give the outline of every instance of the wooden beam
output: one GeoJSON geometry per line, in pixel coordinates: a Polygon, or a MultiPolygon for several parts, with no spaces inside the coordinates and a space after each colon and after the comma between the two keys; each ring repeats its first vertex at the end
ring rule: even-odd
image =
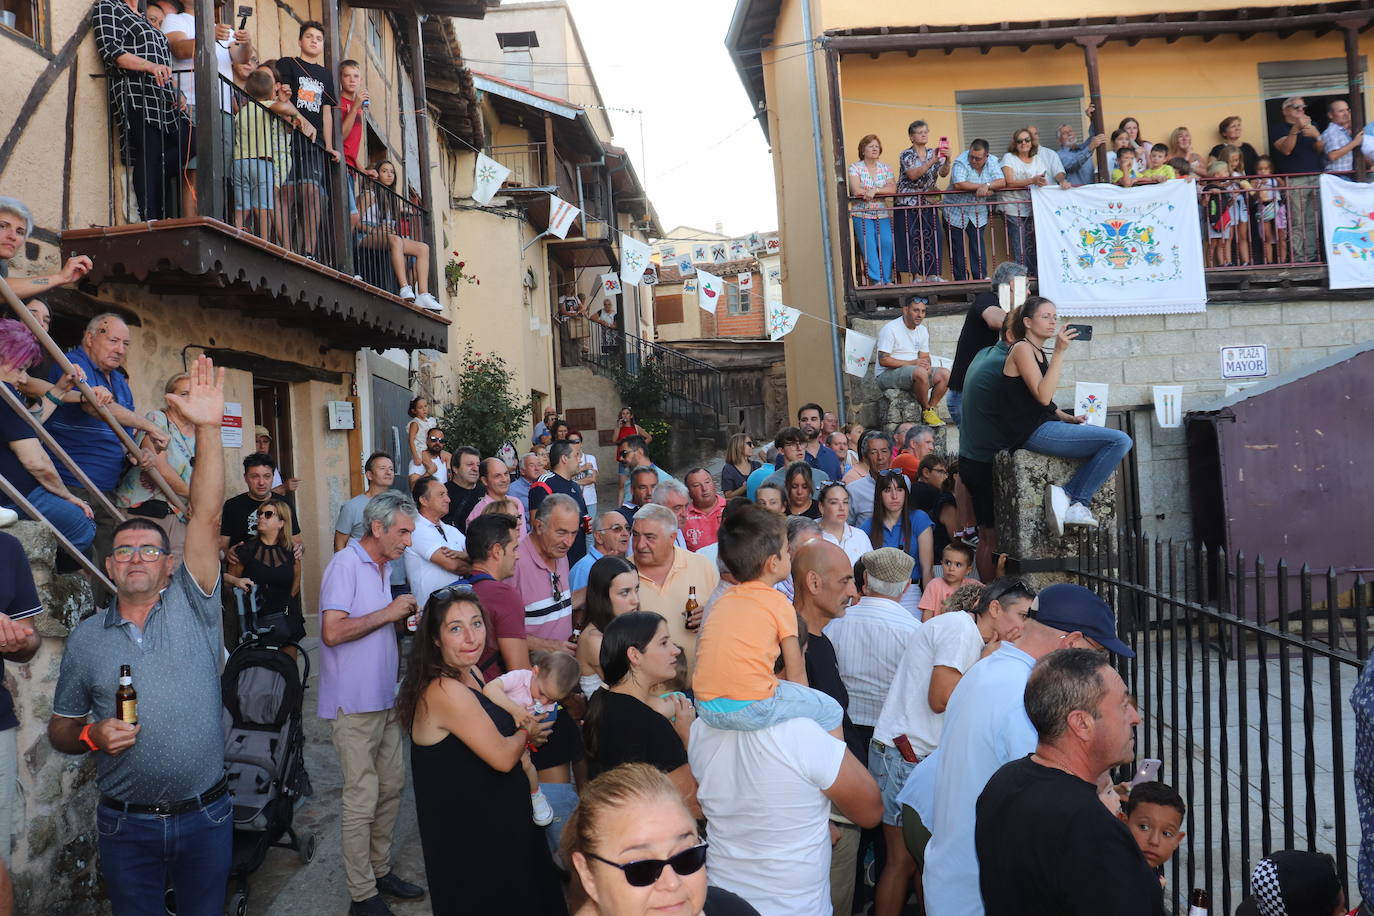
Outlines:
{"type": "MultiPolygon", "coordinates": [[[[438,283],[440,259],[436,230],[437,210],[433,189],[430,153],[430,114],[427,99],[425,69],[423,55],[423,37],[422,24],[418,12],[400,16],[402,22],[407,20],[412,24],[411,33],[412,90],[416,108],[415,117],[420,174],[420,189],[427,212],[425,218],[421,219],[423,240],[430,248],[428,285],[432,293],[437,293],[440,288],[438,283]]],[[[342,138],[338,146],[342,150],[342,138]]]]}
{"type": "MultiPolygon", "coordinates": [[[[1100,73],[1098,51],[1106,39],[1101,36],[1090,36],[1076,40],[1083,52],[1089,87],[1092,135],[1096,136],[1105,133],[1102,107],[1100,73]]],[[[1109,179],[1107,164],[1107,143],[1097,148],[1095,157],[1099,179],[1104,180],[1109,179]]]]}
{"type": "MultiPolygon", "coordinates": [[[[1363,74],[1360,68],[1359,30],[1362,24],[1357,20],[1347,20],[1340,23],[1342,30],[1347,74],[1348,100],[1352,116],[1351,129],[1352,136],[1359,136],[1365,124],[1365,103],[1363,87],[1363,74]]],[[[1363,154],[1358,148],[1353,156],[1357,181],[1363,182],[1366,177],[1366,162],[1363,154]]],[[[1368,25],[1367,19],[1362,23],[1368,25]]]]}
{"type": "Polygon", "coordinates": [[[15,118],[14,122],[0,147],[0,175],[2,175],[30,120],[61,72],[74,64],[79,46],[91,29],[91,16],[89,11],[56,56],[48,62],[31,87],[15,118]]]}

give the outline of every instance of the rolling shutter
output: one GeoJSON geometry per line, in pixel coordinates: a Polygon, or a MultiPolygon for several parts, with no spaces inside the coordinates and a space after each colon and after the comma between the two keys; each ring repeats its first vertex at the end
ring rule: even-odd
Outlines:
{"type": "Polygon", "coordinates": [[[1054,148],[1057,127],[1065,122],[1074,126],[1081,140],[1084,135],[1085,122],[1083,110],[1086,106],[1083,87],[1079,84],[998,90],[962,90],[956,92],[960,130],[959,147],[965,150],[974,138],[987,139],[993,155],[999,158],[1007,151],[1012,134],[1018,129],[1033,125],[1038,128],[1042,144],[1054,148]]]}
{"type": "MultiPolygon", "coordinates": [[[[1259,63],[1261,92],[1264,99],[1281,99],[1301,95],[1327,96],[1332,95],[1345,95],[1348,91],[1346,70],[1344,57],[1317,60],[1259,63]]],[[[1360,63],[1361,73],[1366,69],[1366,60],[1361,56],[1360,63]]]]}

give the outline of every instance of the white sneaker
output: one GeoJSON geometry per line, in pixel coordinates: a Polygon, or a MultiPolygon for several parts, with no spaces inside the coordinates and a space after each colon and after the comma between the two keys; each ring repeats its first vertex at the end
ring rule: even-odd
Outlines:
{"type": "Polygon", "coordinates": [[[18,514],[12,509],[0,507],[0,527],[7,527],[17,522],[19,518],[18,514]]]}
{"type": "Polygon", "coordinates": [[[1063,537],[1066,514],[1070,508],[1068,496],[1061,487],[1047,483],[1044,500],[1044,505],[1047,527],[1055,537],[1063,537]]]}
{"type": "Polygon", "coordinates": [[[436,312],[441,312],[443,308],[442,304],[434,297],[428,293],[421,293],[415,300],[415,304],[425,309],[436,312]]]}
{"type": "Polygon", "coordinates": [[[407,300],[412,300],[416,299],[416,295],[411,286],[409,285],[403,285],[398,294],[400,299],[407,300]]]}
{"type": "Polygon", "coordinates": [[[533,808],[533,822],[539,826],[548,826],[554,818],[554,813],[542,789],[530,795],[533,808]]]}
{"type": "Polygon", "coordinates": [[[1074,502],[1067,511],[1064,517],[1064,525],[1081,526],[1091,528],[1097,528],[1099,523],[1092,515],[1088,507],[1074,502]]]}

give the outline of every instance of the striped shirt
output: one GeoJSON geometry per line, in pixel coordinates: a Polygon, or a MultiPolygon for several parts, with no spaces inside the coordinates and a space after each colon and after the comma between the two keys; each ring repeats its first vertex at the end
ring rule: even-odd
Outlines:
{"type": "Polygon", "coordinates": [[[569,564],[566,556],[560,557],[551,564],[543,557],[531,535],[527,535],[521,542],[513,576],[514,583],[524,604],[526,631],[528,637],[567,641],[572,634],[572,594],[569,582],[569,564]]]}
{"type": "Polygon", "coordinates": [[[899,665],[909,643],[922,625],[900,604],[884,597],[866,596],[847,608],[844,615],[829,622],[824,629],[834,648],[841,678],[849,693],[848,713],[855,724],[872,727],[876,725],[899,665]]]}

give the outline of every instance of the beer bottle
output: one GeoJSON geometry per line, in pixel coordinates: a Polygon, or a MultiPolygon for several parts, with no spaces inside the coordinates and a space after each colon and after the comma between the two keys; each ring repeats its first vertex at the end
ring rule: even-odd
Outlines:
{"type": "Polygon", "coordinates": [[[1190,905],[1189,907],[1188,916],[1209,916],[1210,910],[1210,897],[1206,890],[1198,888],[1194,888],[1191,892],[1189,900],[1190,905]]]}
{"type": "Polygon", "coordinates": [[[696,595],[696,590],[695,586],[689,586],[689,595],[685,605],[684,618],[688,629],[695,629],[697,625],[692,623],[692,618],[699,607],[696,595]]]}
{"type": "Polygon", "coordinates": [[[132,685],[131,665],[120,665],[119,686],[115,694],[117,717],[122,721],[132,725],[138,725],[137,702],[136,692],[132,685]]]}

